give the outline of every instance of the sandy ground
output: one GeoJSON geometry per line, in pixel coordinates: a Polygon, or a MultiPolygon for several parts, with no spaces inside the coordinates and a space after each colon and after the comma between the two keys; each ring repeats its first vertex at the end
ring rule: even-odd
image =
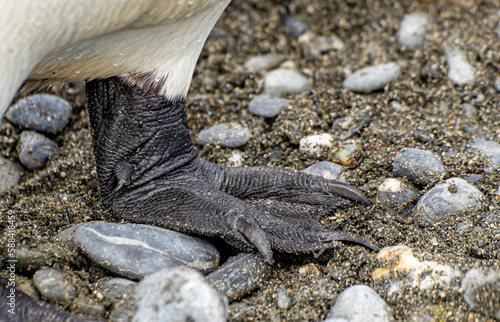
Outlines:
{"type": "MultiPolygon", "coordinates": [[[[358,144],[365,155],[359,166],[345,173],[347,181],[375,201],[377,188],[385,179],[393,177],[392,164],[395,154],[407,148],[418,148],[435,153],[443,162],[451,177],[467,178],[470,173],[481,173],[480,169],[487,165],[484,157],[468,147],[471,137],[478,137],[500,142],[500,94],[492,87],[500,69],[499,37],[496,30],[500,14],[500,3],[494,0],[392,1],[233,1],[217,26],[219,32],[207,42],[194,76],[188,102],[190,126],[195,135],[206,126],[235,120],[252,129],[252,138],[242,149],[245,166],[263,165],[276,166],[300,170],[319,161],[332,160],[332,154],[344,144],[358,144]],[[313,81],[313,90],[301,95],[289,95],[290,105],[272,123],[250,114],[247,107],[250,100],[263,90],[263,75],[248,73],[242,66],[249,57],[269,53],[281,54],[301,72],[313,81]],[[347,116],[363,114],[369,105],[371,113],[370,121],[358,134],[347,140],[335,142],[335,148],[317,157],[298,152],[298,141],[305,135],[330,131],[333,120],[347,116]],[[363,67],[384,62],[398,62],[404,65],[401,76],[382,91],[370,94],[355,94],[341,88],[347,74],[363,67]],[[313,57],[306,48],[291,36],[281,19],[287,5],[293,16],[306,22],[314,33],[327,36],[336,35],[345,43],[344,50],[330,52],[318,58],[313,57]],[[423,11],[433,18],[424,46],[408,50],[397,43],[396,33],[405,14],[423,11]],[[475,85],[456,86],[448,79],[444,47],[447,43],[467,52],[467,60],[478,70],[475,85]],[[477,111],[477,118],[465,116],[460,105],[464,103],[470,103],[477,111]],[[214,79],[214,85],[201,85],[205,76],[214,79]],[[271,163],[268,159],[279,150],[281,156],[271,163]],[[395,102],[403,106],[398,112],[390,106],[395,102]],[[454,150],[454,157],[444,153],[454,150]]],[[[388,304],[396,320],[409,319],[424,311],[439,320],[487,320],[486,316],[471,310],[465,301],[459,284],[422,291],[412,288],[388,296],[383,283],[372,280],[376,254],[362,247],[339,244],[328,258],[304,262],[302,258],[279,262],[272,269],[269,279],[256,291],[242,300],[231,305],[229,319],[237,321],[266,320],[324,320],[340,292],[351,285],[366,284],[375,289],[388,304]],[[277,308],[277,294],[281,288],[290,296],[291,303],[288,309],[277,308]]],[[[91,146],[89,125],[80,86],[72,85],[57,92],[72,102],[75,111],[70,124],[55,140],[61,146],[61,154],[53,158],[44,170],[26,173],[23,183],[0,199],[0,209],[16,213],[18,243],[26,245],[51,244],[57,233],[77,223],[95,220],[121,221],[101,209],[91,146]]],[[[419,259],[448,264],[464,273],[474,267],[492,267],[500,270],[499,259],[479,259],[469,255],[468,246],[491,248],[500,237],[497,229],[470,229],[458,234],[455,220],[444,221],[438,226],[425,228],[414,224],[412,218],[390,215],[376,203],[370,207],[356,205],[339,209],[322,222],[328,227],[355,232],[370,239],[380,247],[403,244],[412,248],[419,259]]],[[[80,297],[89,302],[99,302],[90,291],[92,282],[110,274],[91,265],[82,255],[63,245],[67,254],[63,260],[55,259],[52,265],[72,276],[80,297]]],[[[476,185],[489,201],[485,212],[462,214],[457,221],[468,220],[478,228],[488,213],[500,210],[499,194],[499,168],[484,175],[476,185]]],[[[1,154],[16,161],[15,146],[21,130],[5,124],[1,132],[1,154]]],[[[226,164],[233,150],[212,146],[198,146],[201,156],[210,161],[226,164]]],[[[22,282],[33,273],[27,270],[18,277],[22,282]]],[[[1,217],[0,228],[6,230],[5,216],[1,217]]],[[[432,186],[419,186],[421,194],[432,186]]],[[[66,305],[66,309],[76,311],[76,305],[66,305]]],[[[2,234],[1,244],[6,245],[6,236],[2,234]]]]}

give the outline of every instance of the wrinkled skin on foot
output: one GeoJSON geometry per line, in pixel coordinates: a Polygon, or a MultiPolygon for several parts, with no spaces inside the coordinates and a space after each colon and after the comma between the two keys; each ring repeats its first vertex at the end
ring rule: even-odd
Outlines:
{"type": "Polygon", "coordinates": [[[229,244],[243,251],[259,250],[267,262],[272,263],[272,250],[290,253],[320,253],[336,240],[357,242],[375,250],[366,240],[357,235],[325,229],[317,219],[324,211],[353,201],[370,204],[369,200],[357,190],[346,184],[285,169],[266,167],[224,167],[197,158],[188,129],[186,110],[182,100],[169,100],[157,95],[143,92],[140,88],[127,86],[117,78],[87,82],[88,109],[93,133],[93,143],[103,204],[119,215],[136,222],[155,224],[180,231],[221,238],[229,244]]]}

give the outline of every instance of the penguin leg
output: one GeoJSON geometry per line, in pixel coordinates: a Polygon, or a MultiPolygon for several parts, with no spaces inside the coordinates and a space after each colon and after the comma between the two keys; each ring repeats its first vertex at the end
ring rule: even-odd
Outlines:
{"type": "Polygon", "coordinates": [[[118,215],[136,222],[155,224],[168,228],[201,235],[221,238],[231,245],[243,251],[258,250],[268,262],[272,262],[272,249],[282,252],[295,253],[320,252],[337,240],[352,241],[376,250],[369,242],[357,235],[335,231],[329,231],[320,224],[317,218],[322,209],[335,207],[354,201],[370,204],[369,200],[360,192],[349,185],[285,169],[265,167],[235,168],[220,166],[198,158],[190,137],[185,106],[182,99],[167,99],[162,96],[145,92],[138,87],[126,85],[118,77],[87,82],[88,108],[92,130],[94,150],[103,205],[118,215]]]}

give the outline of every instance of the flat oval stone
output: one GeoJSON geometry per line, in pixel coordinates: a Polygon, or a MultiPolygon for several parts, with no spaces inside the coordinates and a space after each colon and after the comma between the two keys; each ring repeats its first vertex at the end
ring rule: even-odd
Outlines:
{"type": "Polygon", "coordinates": [[[355,92],[368,93],[384,88],[388,83],[398,78],[400,74],[401,65],[394,63],[389,63],[368,67],[358,70],[348,77],[346,79],[343,84],[343,87],[355,92]]]}
{"type": "Polygon", "coordinates": [[[247,294],[257,287],[259,283],[265,280],[269,272],[270,267],[263,259],[261,255],[254,253],[242,253],[231,258],[219,268],[207,276],[207,278],[211,285],[227,296],[230,301],[238,299],[247,294]]]}
{"type": "Polygon", "coordinates": [[[216,125],[201,131],[198,136],[198,142],[203,145],[208,144],[218,144],[224,147],[235,148],[243,146],[250,138],[250,132],[246,128],[239,124],[235,123],[225,123],[216,125]]]}
{"type": "Polygon", "coordinates": [[[21,177],[22,169],[20,165],[13,162],[0,156],[0,195],[11,188],[15,186],[19,183],[21,177]]]}
{"type": "Polygon", "coordinates": [[[86,252],[88,256],[100,266],[122,276],[132,279],[141,279],[164,268],[186,265],[205,273],[212,272],[219,264],[219,253],[213,245],[202,239],[166,229],[147,225],[130,224],[94,223],[78,228],[75,235],[76,244],[86,252]]]}
{"type": "Polygon", "coordinates": [[[268,73],[265,77],[264,81],[265,93],[272,96],[279,97],[281,94],[281,92],[301,93],[310,89],[311,85],[308,79],[301,74],[299,72],[287,69],[277,69],[268,73]]]}
{"type": "Polygon", "coordinates": [[[403,20],[397,35],[397,38],[400,43],[405,46],[410,47],[418,46],[423,44],[423,42],[426,30],[426,26],[431,20],[431,18],[425,14],[417,13],[413,13],[415,14],[406,15],[403,20]]]}
{"type": "Polygon", "coordinates": [[[284,58],[282,55],[272,54],[256,56],[247,60],[244,65],[249,71],[254,72],[258,72],[272,68],[277,66],[283,62],[284,58]]]}
{"type": "Polygon", "coordinates": [[[309,174],[319,176],[329,180],[334,180],[343,182],[347,182],[341,174],[339,178],[339,175],[344,167],[336,163],[331,162],[327,161],[321,161],[303,170],[303,172],[309,174]]]}
{"type": "Polygon", "coordinates": [[[72,111],[72,109],[69,103],[63,99],[53,95],[43,94],[38,94],[26,98],[19,101],[10,107],[5,116],[11,122],[25,129],[33,130],[45,133],[54,134],[58,133],[68,124],[72,111]]]}
{"type": "Polygon", "coordinates": [[[42,169],[48,161],[49,157],[59,153],[59,149],[56,143],[43,135],[33,131],[24,131],[21,135],[17,149],[19,154],[19,160],[24,166],[31,170],[42,169]]]}
{"type": "Polygon", "coordinates": [[[331,134],[327,133],[320,134],[307,136],[301,139],[299,143],[299,150],[303,152],[309,153],[311,154],[320,155],[324,150],[329,149],[333,146],[333,138],[331,134]]]}
{"type": "Polygon", "coordinates": [[[330,312],[330,316],[333,318],[343,318],[349,321],[375,321],[379,322],[392,321],[392,316],[385,301],[372,289],[365,285],[356,285],[348,288],[340,294],[330,312]]]}
{"type": "Polygon", "coordinates": [[[475,69],[467,62],[465,54],[460,50],[452,46],[446,46],[445,50],[447,63],[449,68],[448,73],[448,78],[453,82],[458,85],[462,85],[473,84],[476,79],[475,73],[476,73],[475,69]]]}
{"type": "Polygon", "coordinates": [[[278,98],[269,96],[264,94],[265,95],[260,95],[255,97],[250,101],[249,106],[249,110],[252,114],[260,116],[267,118],[273,118],[277,116],[280,112],[282,108],[288,105],[288,100],[283,98],[278,98]]]}
{"type": "Polygon", "coordinates": [[[477,211],[483,209],[485,205],[485,196],[475,187],[464,180],[459,178],[450,178],[443,182],[438,184],[423,195],[418,202],[416,206],[416,220],[422,224],[431,224],[441,220],[446,216],[460,213],[466,211],[477,211]]]}
{"type": "Polygon", "coordinates": [[[184,266],[171,269],[164,269],[149,276],[139,283],[135,289],[134,296],[134,300],[137,310],[132,321],[204,321],[211,322],[226,321],[227,317],[227,300],[220,296],[215,289],[210,286],[201,274],[187,267],[184,266]]]}
{"type": "Polygon", "coordinates": [[[63,302],[67,302],[77,297],[73,286],[64,281],[63,276],[61,272],[55,269],[51,268],[45,268],[36,272],[33,277],[33,282],[35,286],[42,296],[46,299],[52,301],[63,302]]]}

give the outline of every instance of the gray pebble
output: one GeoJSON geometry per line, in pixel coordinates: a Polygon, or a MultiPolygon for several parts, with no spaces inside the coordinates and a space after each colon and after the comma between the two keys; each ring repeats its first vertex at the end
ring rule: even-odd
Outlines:
{"type": "Polygon", "coordinates": [[[464,180],[459,178],[450,178],[443,182],[438,184],[423,195],[418,202],[415,209],[416,215],[416,219],[423,224],[430,224],[442,220],[444,216],[458,214],[465,211],[471,212],[483,209],[485,205],[485,197],[479,190],[464,180]]]}
{"type": "Polygon", "coordinates": [[[326,161],[321,161],[303,170],[303,172],[309,174],[319,176],[329,180],[335,180],[343,182],[346,182],[345,178],[341,175],[339,178],[339,176],[343,168],[341,165],[332,162],[326,161]]]}
{"type": "Polygon", "coordinates": [[[269,272],[269,266],[259,254],[251,253],[241,253],[236,256],[231,258],[219,268],[207,276],[207,280],[220,292],[226,295],[230,301],[238,299],[247,294],[258,286],[258,284],[265,280],[269,272]]]}
{"type": "Polygon", "coordinates": [[[388,63],[364,68],[357,71],[344,80],[343,87],[354,92],[367,93],[382,89],[390,82],[398,78],[400,74],[401,65],[394,63],[388,63]]]}
{"type": "Polygon", "coordinates": [[[477,138],[473,138],[470,146],[475,149],[479,150],[481,152],[491,160],[491,164],[496,167],[500,167],[500,144],[494,141],[489,141],[477,138]]]}
{"type": "Polygon", "coordinates": [[[223,147],[236,148],[245,145],[250,138],[250,133],[248,129],[236,123],[224,123],[222,124],[216,125],[201,131],[198,136],[198,143],[203,145],[208,144],[218,144],[223,147]]]}
{"type": "Polygon", "coordinates": [[[448,67],[448,78],[453,82],[458,85],[474,84],[475,80],[475,71],[473,67],[467,62],[465,55],[462,51],[452,46],[446,46],[445,50],[448,67]]]}
{"type": "Polygon", "coordinates": [[[32,131],[24,131],[21,135],[17,148],[20,161],[24,166],[31,170],[42,169],[47,162],[49,157],[59,153],[59,149],[56,143],[43,135],[32,131]]]}
{"type": "Polygon", "coordinates": [[[264,55],[253,57],[249,59],[245,62],[245,68],[252,72],[258,72],[270,69],[275,67],[282,63],[284,59],[283,55],[271,54],[267,54],[269,55],[264,55]]]}
{"type": "Polygon", "coordinates": [[[210,286],[201,274],[187,267],[178,267],[162,270],[147,277],[136,286],[134,294],[134,299],[137,309],[133,321],[206,321],[212,322],[221,321],[226,321],[227,315],[227,300],[219,296],[216,290],[210,286]]]}
{"type": "Polygon", "coordinates": [[[279,98],[268,96],[270,95],[260,95],[255,97],[250,101],[249,106],[249,110],[252,114],[268,118],[273,118],[277,116],[280,112],[282,108],[288,106],[288,100],[283,98],[279,98]]]}
{"type": "Polygon", "coordinates": [[[34,273],[33,280],[34,285],[43,298],[51,301],[62,302],[67,302],[77,297],[74,287],[70,284],[64,281],[63,276],[61,272],[55,269],[51,268],[44,268],[34,273]]]}
{"type": "Polygon", "coordinates": [[[26,98],[19,101],[10,107],[5,115],[8,120],[24,129],[33,130],[50,134],[57,134],[68,124],[72,111],[72,109],[68,102],[63,99],[53,95],[43,94],[38,94],[26,98]]]}
{"type": "Polygon", "coordinates": [[[308,79],[301,74],[296,71],[287,69],[277,69],[270,72],[265,76],[264,83],[265,93],[272,96],[280,97],[282,92],[301,93],[310,89],[311,85],[308,79]]]}
{"type": "Polygon", "coordinates": [[[284,310],[288,308],[290,304],[290,298],[287,294],[285,290],[281,289],[278,291],[277,298],[277,307],[284,310]]]}
{"type": "Polygon", "coordinates": [[[336,300],[335,305],[331,308],[330,315],[331,318],[344,318],[351,322],[382,321],[388,321],[392,320],[392,316],[388,310],[388,306],[384,301],[374,290],[367,286],[363,285],[356,285],[348,288],[341,293],[336,300]]]}
{"type": "Polygon", "coordinates": [[[486,314],[500,321],[500,271],[492,269],[488,270],[483,268],[475,268],[468,271],[462,281],[461,287],[464,291],[464,297],[466,301],[473,309],[486,314]]]}
{"type": "Polygon", "coordinates": [[[426,31],[426,25],[431,22],[431,18],[425,14],[419,13],[413,13],[415,14],[406,15],[402,22],[399,30],[397,36],[398,41],[403,45],[409,47],[419,46],[423,44],[424,39],[426,31]]]}
{"type": "Polygon", "coordinates": [[[499,93],[500,91],[500,76],[498,76],[495,81],[494,83],[494,87],[499,93]]]}
{"type": "Polygon", "coordinates": [[[90,258],[100,266],[127,278],[138,279],[167,267],[186,265],[204,272],[210,272],[218,266],[219,260],[219,254],[215,247],[205,240],[170,230],[147,225],[130,224],[94,223],[85,225],[77,229],[75,236],[76,244],[85,251],[90,258]]]}
{"type": "Polygon", "coordinates": [[[299,20],[293,16],[288,15],[285,19],[285,25],[289,28],[291,33],[293,37],[297,39],[303,34],[309,31],[310,29],[308,25],[303,21],[299,20]]]}
{"type": "Polygon", "coordinates": [[[13,187],[18,185],[21,178],[22,171],[22,167],[15,163],[11,161],[0,156],[0,195],[13,187]]]}
{"type": "Polygon", "coordinates": [[[104,298],[112,304],[116,303],[120,300],[135,287],[137,283],[131,280],[122,278],[112,278],[105,281],[102,281],[97,284],[97,288],[102,294],[104,298]]]}
{"type": "MultiPolygon", "coordinates": [[[[398,179],[393,178],[389,178],[382,183],[378,188],[377,195],[377,201],[380,202],[381,206],[385,209],[393,211],[399,210],[402,205],[417,195],[417,191],[414,187],[407,184],[398,179]]],[[[406,213],[401,214],[405,215],[406,213]]]]}
{"type": "Polygon", "coordinates": [[[409,180],[418,184],[428,184],[438,179],[447,173],[441,161],[433,154],[427,151],[416,149],[407,149],[406,151],[397,154],[393,162],[393,170],[396,176],[403,177],[407,177],[409,180]]]}

